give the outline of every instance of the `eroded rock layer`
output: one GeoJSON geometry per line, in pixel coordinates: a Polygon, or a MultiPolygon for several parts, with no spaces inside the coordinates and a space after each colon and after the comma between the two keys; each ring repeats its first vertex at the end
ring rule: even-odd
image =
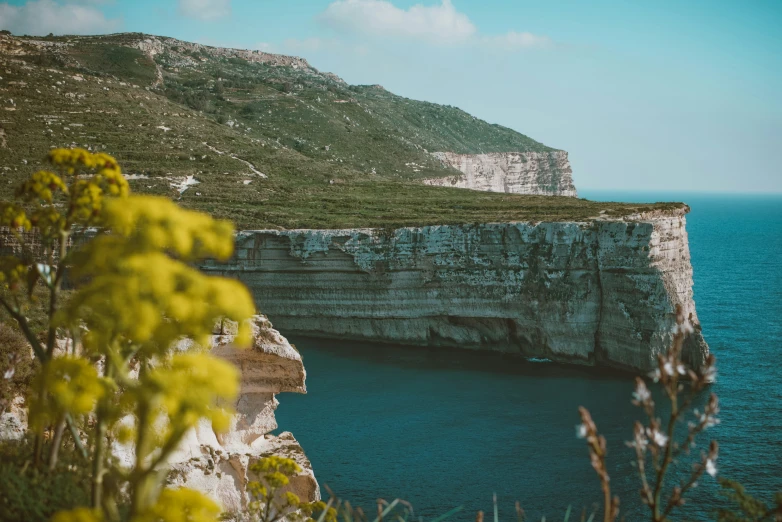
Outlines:
{"type": "Polygon", "coordinates": [[[254,343],[249,349],[237,349],[232,345],[234,334],[224,328],[221,335],[218,329],[214,337],[212,353],[233,363],[240,369],[241,385],[230,430],[223,434],[215,434],[209,422],[203,422],[188,434],[178,450],[168,461],[171,466],[170,483],[174,486],[185,486],[199,490],[217,499],[226,511],[235,513],[244,511],[250,499],[247,490],[247,482],[258,478],[249,474],[249,465],[259,459],[273,454],[294,459],[303,471],[292,478],[285,490],[295,492],[303,501],[320,500],[320,491],[310,463],[299,444],[291,433],[285,432],[277,436],[269,434],[278,427],[274,414],[278,404],[276,394],[283,392],[306,393],[305,379],[306,375],[299,353],[271,324],[266,317],[258,316],[254,319],[254,343]]]}
{"type": "Polygon", "coordinates": [[[448,186],[485,191],[521,194],[544,195],[577,196],[576,189],[573,183],[572,172],[567,153],[562,151],[550,152],[513,152],[478,154],[459,154],[451,152],[436,152],[432,154],[445,164],[463,172],[462,176],[456,176],[424,180],[427,184],[439,186],[448,186]]]}
{"type": "Polygon", "coordinates": [[[259,305],[283,332],[425,346],[442,346],[499,351],[566,362],[647,371],[653,366],[657,355],[670,344],[675,305],[680,303],[691,316],[697,332],[689,338],[685,356],[697,367],[709,351],[700,332],[692,292],[692,270],[685,226],[686,207],[676,211],[624,220],[596,220],[583,223],[512,223],[404,228],[391,231],[368,229],[330,230],[250,231],[239,234],[235,259],[224,265],[212,264],[204,268],[239,278],[252,289],[259,305]]]}

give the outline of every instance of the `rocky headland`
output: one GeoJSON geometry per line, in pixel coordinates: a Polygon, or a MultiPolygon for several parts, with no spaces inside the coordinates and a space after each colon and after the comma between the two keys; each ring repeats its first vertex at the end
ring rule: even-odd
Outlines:
{"type": "Polygon", "coordinates": [[[285,334],[299,334],[423,346],[455,347],[511,353],[530,358],[647,372],[670,342],[676,304],[683,306],[697,330],[686,346],[686,359],[697,368],[709,352],[700,331],[692,291],[692,269],[685,225],[686,205],[676,209],[613,219],[600,217],[580,222],[502,223],[385,229],[307,230],[259,230],[239,233],[235,258],[227,264],[210,264],[203,269],[241,279],[253,292],[259,305],[285,334]]]}
{"type": "Polygon", "coordinates": [[[461,154],[450,152],[436,152],[432,154],[446,165],[457,169],[463,175],[429,179],[423,183],[438,186],[449,186],[476,190],[520,194],[565,196],[576,197],[577,193],[573,181],[572,170],[566,151],[552,151],[550,152],[505,152],[481,154],[461,154]]]}

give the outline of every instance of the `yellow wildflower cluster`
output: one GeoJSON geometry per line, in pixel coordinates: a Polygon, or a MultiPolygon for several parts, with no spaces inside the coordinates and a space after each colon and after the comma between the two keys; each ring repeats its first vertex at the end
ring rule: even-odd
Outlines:
{"type": "Polygon", "coordinates": [[[83,180],[76,180],[71,187],[71,195],[69,213],[71,220],[75,223],[91,223],[100,216],[103,202],[103,190],[98,184],[83,180]]]}
{"type": "MultiPolygon", "coordinates": [[[[208,216],[182,209],[167,199],[133,195],[120,202],[111,202],[105,206],[104,221],[107,225],[107,233],[94,238],[76,258],[78,262],[73,271],[76,278],[88,278],[89,282],[74,297],[67,312],[67,322],[85,321],[90,331],[89,347],[107,346],[111,342],[103,335],[120,336],[142,346],[145,353],[161,353],[182,336],[189,336],[202,346],[208,346],[215,319],[225,317],[239,321],[254,314],[254,303],[246,287],[235,280],[208,276],[181,261],[193,261],[207,257],[226,258],[232,251],[232,229],[231,224],[214,220],[208,216]]],[[[241,321],[237,344],[249,344],[251,332],[249,324],[241,321]]]]}
{"type": "MultiPolygon", "coordinates": [[[[89,283],[73,297],[66,312],[71,325],[82,319],[91,332],[85,340],[93,351],[110,345],[110,338],[120,336],[135,344],[141,345],[144,353],[151,354],[165,351],[182,336],[192,337],[200,346],[209,346],[214,321],[221,317],[239,319],[251,316],[254,310],[253,302],[247,289],[235,280],[207,276],[161,253],[137,254],[124,257],[120,255],[121,251],[112,251],[100,248],[106,254],[101,257],[108,266],[103,271],[94,266],[80,273],[91,277],[89,283]]],[[[245,345],[249,342],[250,326],[242,323],[237,343],[245,345]]],[[[96,242],[96,246],[106,246],[107,242],[96,242]]]]}
{"type": "Polygon", "coordinates": [[[20,280],[24,279],[27,273],[27,267],[18,258],[11,256],[0,257],[0,282],[10,287],[15,286],[20,280]]]}
{"type": "Polygon", "coordinates": [[[280,491],[291,482],[288,478],[299,473],[303,470],[293,459],[277,456],[270,456],[261,459],[250,465],[249,470],[259,476],[260,481],[250,481],[246,487],[253,500],[248,505],[248,510],[251,520],[257,520],[267,522],[278,522],[284,520],[291,522],[298,522],[306,520],[312,520],[313,513],[320,513],[324,522],[336,522],[337,510],[321,501],[303,504],[297,495],[289,491],[280,491]]]}
{"type": "Polygon", "coordinates": [[[120,171],[119,166],[115,158],[105,153],[93,153],[81,148],[60,148],[51,150],[48,156],[49,161],[55,166],[62,169],[68,174],[72,175],[77,173],[80,169],[91,170],[111,170],[120,171]]]}
{"type": "Polygon", "coordinates": [[[20,206],[16,204],[2,202],[4,203],[0,203],[0,226],[5,226],[13,229],[22,228],[29,231],[32,225],[25,212],[20,206]]]}
{"type": "Polygon", "coordinates": [[[101,512],[97,510],[88,508],[78,508],[68,511],[61,511],[57,513],[52,517],[51,522],[103,522],[104,519],[101,512]]]}
{"type": "Polygon", "coordinates": [[[39,199],[45,203],[51,203],[54,199],[54,193],[58,190],[66,194],[68,193],[68,188],[59,176],[53,172],[46,170],[40,170],[33,175],[16,189],[16,197],[26,201],[37,201],[39,199]]]}
{"type": "Polygon", "coordinates": [[[108,203],[103,224],[114,233],[127,239],[128,248],[138,251],[165,251],[184,261],[192,261],[205,258],[228,259],[233,252],[233,226],[229,221],[216,220],[205,214],[183,209],[167,198],[151,196],[135,196],[127,201],[108,203]]]}
{"type": "MultiPolygon", "coordinates": [[[[171,433],[183,432],[192,427],[202,418],[210,419],[215,432],[225,432],[230,426],[230,414],[218,405],[222,402],[233,402],[238,392],[238,373],[236,368],[228,362],[206,354],[185,354],[174,355],[168,363],[154,369],[140,377],[139,384],[131,394],[130,398],[140,403],[146,401],[152,406],[149,410],[155,412],[162,410],[168,420],[167,430],[171,433]]],[[[149,418],[150,423],[157,419],[149,418]]]]}
{"type": "Polygon", "coordinates": [[[215,522],[220,514],[219,506],[199,492],[187,488],[175,489],[164,489],[157,502],[138,516],[134,517],[131,522],[215,522]]]}
{"type": "MultiPolygon", "coordinates": [[[[53,359],[43,366],[42,370],[37,379],[47,383],[48,395],[43,398],[33,394],[30,401],[30,412],[31,422],[37,426],[45,426],[50,423],[54,422],[66,413],[75,416],[80,416],[90,412],[94,409],[96,402],[106,393],[106,385],[99,376],[94,366],[86,359],[68,356],[53,359]]],[[[32,388],[39,389],[40,385],[36,382],[32,388]]]]}
{"type": "Polygon", "coordinates": [[[70,198],[68,212],[68,219],[69,223],[90,225],[101,224],[100,220],[104,196],[123,198],[129,194],[129,185],[124,177],[118,164],[114,158],[103,153],[93,154],[83,149],[54,149],[49,156],[50,162],[66,174],[74,177],[70,187],[70,198]],[[81,179],[75,175],[82,171],[94,173],[90,179],[81,179]]]}
{"type": "Polygon", "coordinates": [[[49,171],[38,171],[32,175],[29,179],[19,186],[16,192],[16,196],[24,201],[31,202],[39,200],[45,203],[52,203],[54,198],[54,193],[59,190],[65,194],[68,194],[68,187],[57,174],[49,171]]]}
{"type": "MultiPolygon", "coordinates": [[[[142,513],[133,517],[129,522],[215,522],[220,514],[219,506],[199,492],[187,488],[175,489],[166,489],[162,491],[157,502],[142,513]]],[[[101,522],[105,520],[100,511],[87,508],[77,508],[72,510],[59,512],[52,518],[50,522],[101,522]]]]}
{"type": "Polygon", "coordinates": [[[295,474],[301,472],[301,467],[292,459],[276,456],[271,456],[259,460],[252,464],[249,469],[260,476],[265,476],[270,473],[279,473],[285,476],[290,476],[295,474]]]}
{"type": "MultiPolygon", "coordinates": [[[[31,296],[33,287],[43,280],[51,295],[47,340],[28,337],[42,366],[30,395],[31,428],[36,441],[36,466],[46,457],[52,470],[57,462],[57,448],[68,423],[72,434],[86,418],[90,422],[91,443],[81,451],[93,461],[92,509],[77,509],[56,514],[54,522],[114,522],[117,518],[115,490],[103,491],[103,476],[111,473],[113,481],[126,481],[125,493],[130,498],[129,519],[133,522],[210,522],[218,519],[219,507],[196,491],[165,489],[161,467],[188,431],[202,419],[210,420],[216,432],[229,428],[230,414],[222,405],[231,404],[239,389],[237,368],[202,351],[173,353],[176,343],[186,337],[194,340],[202,349],[210,346],[215,321],[224,317],[241,324],[236,344],[249,344],[251,332],[247,319],[256,312],[249,290],[235,280],[207,276],[191,266],[201,259],[227,259],[233,252],[233,225],[180,207],[165,198],[132,195],[115,159],[105,154],[94,154],[82,149],[55,149],[48,155],[54,171],[42,170],[32,175],[15,193],[22,204],[0,203],[0,226],[12,227],[21,243],[26,239],[18,230],[36,228],[44,258],[56,260],[48,264],[9,257],[0,257],[0,283],[13,287],[26,280],[31,296]],[[122,469],[108,457],[107,445],[113,436],[136,441],[135,461],[130,470],[122,469]],[[65,269],[76,290],[65,307],[57,302],[65,269]],[[63,334],[73,341],[69,356],[57,355],[55,339],[63,334]],[[86,232],[88,226],[96,232],[72,248],[68,240],[74,232],[86,232]],[[45,431],[55,429],[59,435],[47,441],[45,431]],[[139,368],[137,378],[129,368],[139,368]]],[[[17,300],[25,295],[17,293],[12,302],[0,293],[5,309],[13,310],[20,325],[27,321],[17,300]]],[[[300,503],[295,495],[286,498],[290,506],[300,503]]],[[[80,436],[72,442],[81,447],[80,436]]]]}

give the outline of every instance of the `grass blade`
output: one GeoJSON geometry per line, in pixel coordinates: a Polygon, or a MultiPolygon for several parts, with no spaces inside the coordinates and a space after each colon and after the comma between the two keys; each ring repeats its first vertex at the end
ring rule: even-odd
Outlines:
{"type": "Polygon", "coordinates": [[[373,522],[379,522],[401,501],[398,499],[396,499],[389,504],[388,504],[384,510],[375,518],[373,522]]]}
{"type": "Polygon", "coordinates": [[[458,507],[454,508],[446,513],[435,518],[430,522],[441,522],[456,513],[461,511],[463,509],[463,505],[458,507]]]}

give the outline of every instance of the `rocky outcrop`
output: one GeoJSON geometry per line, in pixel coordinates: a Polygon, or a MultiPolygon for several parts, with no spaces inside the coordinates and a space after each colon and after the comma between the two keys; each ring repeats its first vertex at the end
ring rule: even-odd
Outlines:
{"type": "Polygon", "coordinates": [[[25,406],[25,399],[21,395],[13,398],[7,408],[0,413],[0,441],[11,440],[21,440],[24,436],[26,432],[28,424],[27,416],[27,410],[25,406]]]}
{"type": "MultiPolygon", "coordinates": [[[[301,447],[291,433],[285,432],[277,436],[269,434],[278,427],[274,415],[277,405],[276,394],[283,392],[306,393],[305,379],[306,375],[299,352],[262,316],[254,318],[254,345],[247,349],[237,349],[232,344],[234,334],[215,332],[212,353],[233,362],[241,371],[241,389],[233,407],[235,411],[229,432],[219,435],[215,434],[210,423],[203,421],[186,435],[179,448],[167,461],[170,468],[169,483],[174,487],[187,487],[201,491],[214,499],[230,514],[244,511],[249,500],[246,489],[248,481],[257,479],[248,475],[249,465],[259,459],[273,454],[294,459],[303,471],[292,478],[285,491],[291,491],[307,502],[320,499],[320,491],[310,463],[301,447]]],[[[0,440],[17,440],[22,438],[27,429],[27,414],[23,398],[19,397],[13,401],[9,410],[0,414],[0,440]]],[[[112,453],[119,461],[130,467],[135,460],[133,445],[121,445],[115,441],[112,446],[112,453]]],[[[178,349],[188,349],[188,341],[183,341],[178,349]]],[[[120,421],[132,424],[132,416],[120,421]]]]}
{"type": "Polygon", "coordinates": [[[192,53],[197,56],[192,57],[193,64],[198,63],[198,53],[205,57],[218,58],[236,58],[256,63],[261,63],[273,66],[286,66],[316,73],[318,72],[305,59],[293,56],[269,53],[259,50],[252,50],[216,47],[184,41],[169,37],[151,36],[131,33],[124,35],[116,35],[120,37],[125,36],[130,40],[127,44],[140,50],[151,57],[165,53],[180,55],[184,53],[192,53]]]}
{"type": "Polygon", "coordinates": [[[241,389],[234,408],[235,412],[230,431],[216,436],[209,423],[204,422],[189,433],[177,452],[168,460],[171,467],[170,482],[172,486],[186,486],[203,492],[218,500],[226,512],[242,512],[250,499],[246,492],[247,481],[257,479],[248,475],[249,465],[260,458],[272,455],[284,456],[295,460],[303,471],[292,479],[285,491],[292,491],[304,501],[320,500],[320,491],[311,466],[302,449],[291,433],[285,432],[277,436],[269,434],[278,427],[274,415],[278,402],[275,395],[282,392],[306,393],[305,379],[306,375],[299,353],[271,324],[265,317],[259,316],[254,321],[254,345],[248,349],[237,349],[232,345],[233,335],[215,335],[212,353],[234,363],[241,370],[241,389]]]}
{"type": "Polygon", "coordinates": [[[568,196],[576,197],[577,193],[573,183],[572,172],[567,153],[563,150],[549,152],[512,152],[477,154],[459,154],[451,152],[436,152],[432,154],[446,165],[462,172],[462,176],[455,176],[424,180],[427,184],[439,186],[449,186],[476,190],[519,194],[568,196]]]}
{"type": "Polygon", "coordinates": [[[210,264],[203,269],[237,277],[251,288],[259,305],[283,332],[425,346],[443,346],[497,351],[564,362],[645,371],[653,367],[656,357],[670,344],[675,305],[680,303],[691,315],[697,331],[689,340],[685,355],[694,366],[700,365],[709,351],[699,329],[692,291],[692,273],[683,209],[616,220],[597,219],[587,222],[512,223],[404,228],[390,231],[370,229],[330,230],[252,231],[239,233],[235,258],[226,265],[210,264]]]}

